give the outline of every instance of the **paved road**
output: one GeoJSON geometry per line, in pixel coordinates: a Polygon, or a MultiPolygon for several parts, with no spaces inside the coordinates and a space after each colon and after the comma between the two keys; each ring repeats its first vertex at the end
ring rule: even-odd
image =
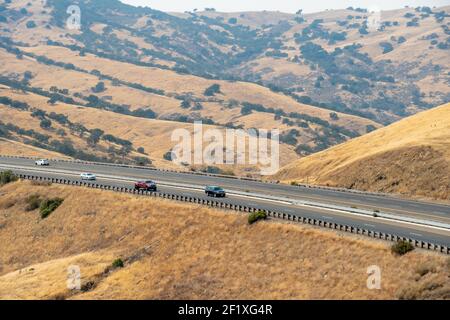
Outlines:
{"type": "MultiPolygon", "coordinates": [[[[208,185],[219,185],[230,191],[248,191],[261,194],[293,199],[318,201],[325,203],[373,209],[424,219],[430,219],[448,223],[450,219],[450,206],[426,202],[420,202],[382,196],[351,193],[311,188],[302,188],[285,185],[269,184],[259,182],[188,174],[167,172],[143,169],[62,162],[52,162],[49,168],[36,167],[32,160],[5,158],[0,157],[0,169],[11,167],[20,167],[12,170],[18,173],[25,173],[57,178],[79,179],[79,172],[91,172],[97,174],[99,183],[116,186],[132,186],[134,181],[140,179],[152,179],[160,182],[189,184],[201,186],[208,185]]],[[[446,246],[450,246],[450,231],[446,230],[396,221],[352,214],[332,210],[293,205],[282,201],[275,201],[236,195],[232,195],[220,201],[266,209],[311,218],[319,218],[324,221],[345,224],[350,226],[364,228],[369,230],[394,234],[400,236],[446,246]]],[[[184,195],[191,195],[197,197],[206,197],[202,191],[170,186],[159,186],[161,191],[184,195]]]]}

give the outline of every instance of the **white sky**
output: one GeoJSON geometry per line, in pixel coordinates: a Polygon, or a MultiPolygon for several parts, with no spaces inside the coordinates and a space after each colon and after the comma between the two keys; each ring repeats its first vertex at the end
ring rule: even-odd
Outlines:
{"type": "Polygon", "coordinates": [[[411,7],[424,6],[437,7],[450,5],[450,0],[411,0],[407,1],[401,0],[319,0],[312,1],[300,0],[121,0],[122,2],[138,6],[147,6],[161,11],[178,12],[191,11],[195,8],[202,10],[206,7],[210,8],[214,8],[218,11],[227,12],[250,11],[260,11],[264,10],[288,12],[294,13],[299,9],[303,9],[304,12],[316,12],[328,9],[341,9],[351,6],[355,7],[370,8],[378,7],[382,10],[387,10],[401,8],[408,4],[411,7]]]}

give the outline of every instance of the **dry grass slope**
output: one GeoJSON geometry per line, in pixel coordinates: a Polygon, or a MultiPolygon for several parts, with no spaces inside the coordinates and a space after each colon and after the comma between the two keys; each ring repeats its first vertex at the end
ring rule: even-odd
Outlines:
{"type": "Polygon", "coordinates": [[[425,252],[413,252],[401,257],[392,256],[386,244],[296,225],[273,222],[261,222],[251,226],[247,225],[245,216],[201,207],[102,191],[63,186],[32,186],[30,182],[18,182],[0,188],[0,241],[3,245],[0,254],[0,299],[120,299],[348,299],[437,298],[449,298],[449,262],[445,257],[425,252]],[[37,212],[25,212],[25,198],[33,193],[49,197],[59,196],[65,198],[64,203],[45,220],[40,220],[37,212]],[[83,292],[66,290],[67,269],[71,264],[81,266],[83,292]],[[370,290],[366,289],[367,267],[376,264],[382,269],[382,290],[370,290]],[[119,256],[125,263],[124,268],[107,268],[119,256]]]}
{"type": "Polygon", "coordinates": [[[6,139],[0,138],[0,155],[19,156],[35,157],[48,158],[64,158],[69,159],[69,157],[66,157],[58,153],[39,148],[21,143],[17,141],[14,141],[6,139]]]}
{"type": "Polygon", "coordinates": [[[374,191],[391,192],[450,200],[450,125],[448,121],[450,117],[450,103],[407,118],[394,124],[319,153],[306,157],[283,168],[276,176],[279,180],[306,182],[317,184],[343,187],[374,191]]]}

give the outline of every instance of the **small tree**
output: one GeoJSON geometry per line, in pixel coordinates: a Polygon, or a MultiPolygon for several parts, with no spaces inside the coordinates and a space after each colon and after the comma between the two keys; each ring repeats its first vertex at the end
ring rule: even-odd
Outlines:
{"type": "Polygon", "coordinates": [[[163,156],[164,159],[168,161],[172,161],[173,159],[172,160],[173,154],[171,149],[170,151],[166,152],[163,156]]]}
{"type": "Polygon", "coordinates": [[[8,183],[13,182],[18,180],[18,177],[15,175],[14,175],[12,171],[8,170],[9,171],[0,172],[0,186],[8,183]]]}
{"type": "Polygon", "coordinates": [[[29,29],[36,28],[36,23],[33,21],[29,21],[26,23],[26,27],[29,29]]]}
{"type": "Polygon", "coordinates": [[[115,268],[122,268],[124,267],[124,263],[122,259],[118,258],[119,259],[114,260],[112,264],[112,267],[115,268]]]}
{"type": "Polygon", "coordinates": [[[406,241],[402,240],[399,241],[391,246],[391,249],[392,253],[399,255],[403,255],[413,250],[414,250],[414,248],[412,244],[406,241]]]}
{"type": "Polygon", "coordinates": [[[95,93],[100,93],[106,90],[104,83],[105,82],[98,82],[96,86],[90,89],[95,93]]]}
{"type": "Polygon", "coordinates": [[[189,100],[183,100],[180,105],[181,108],[185,109],[189,109],[191,106],[191,104],[189,100]]]}
{"type": "Polygon", "coordinates": [[[329,114],[330,118],[331,119],[337,121],[335,120],[339,120],[339,117],[337,113],[333,112],[329,114]]]}
{"type": "Polygon", "coordinates": [[[390,52],[394,50],[393,45],[388,42],[381,42],[379,46],[383,48],[383,54],[389,53],[390,52]]]}
{"type": "Polygon", "coordinates": [[[260,220],[264,220],[267,219],[267,214],[264,212],[260,210],[259,211],[251,213],[248,217],[248,223],[251,224],[252,224],[260,220]]]}
{"type": "Polygon", "coordinates": [[[62,204],[64,200],[60,198],[55,198],[53,199],[47,199],[42,201],[40,206],[40,210],[41,218],[44,219],[46,218],[62,204]]]}
{"type": "Polygon", "coordinates": [[[218,93],[220,93],[220,85],[216,84],[213,84],[205,90],[204,95],[207,96],[213,96],[218,93]]]}
{"type": "Polygon", "coordinates": [[[50,120],[46,119],[42,119],[40,123],[40,127],[44,129],[48,129],[52,126],[52,122],[50,120]]]}

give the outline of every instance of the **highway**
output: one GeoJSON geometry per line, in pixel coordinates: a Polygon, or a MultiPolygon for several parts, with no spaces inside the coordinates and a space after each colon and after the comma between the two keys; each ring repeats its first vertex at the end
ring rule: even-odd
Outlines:
{"type": "Polygon", "coordinates": [[[367,216],[341,211],[296,204],[295,200],[304,200],[319,203],[387,212],[395,215],[442,223],[450,225],[450,206],[442,204],[409,200],[388,196],[338,191],[327,189],[309,188],[244,180],[185,173],[168,172],[148,169],[98,165],[73,162],[60,162],[50,161],[50,167],[36,167],[33,160],[17,158],[0,157],[0,170],[11,170],[16,173],[29,174],[40,176],[76,180],[80,180],[79,175],[82,171],[96,174],[98,183],[114,186],[132,187],[135,181],[146,179],[155,180],[159,185],[159,191],[182,195],[207,198],[202,189],[206,185],[218,185],[223,187],[229,194],[228,198],[215,200],[241,205],[249,206],[301,216],[308,218],[319,218],[324,221],[333,222],[366,229],[373,231],[387,233],[444,246],[450,246],[450,229],[429,226],[371,216],[367,216]]]}

